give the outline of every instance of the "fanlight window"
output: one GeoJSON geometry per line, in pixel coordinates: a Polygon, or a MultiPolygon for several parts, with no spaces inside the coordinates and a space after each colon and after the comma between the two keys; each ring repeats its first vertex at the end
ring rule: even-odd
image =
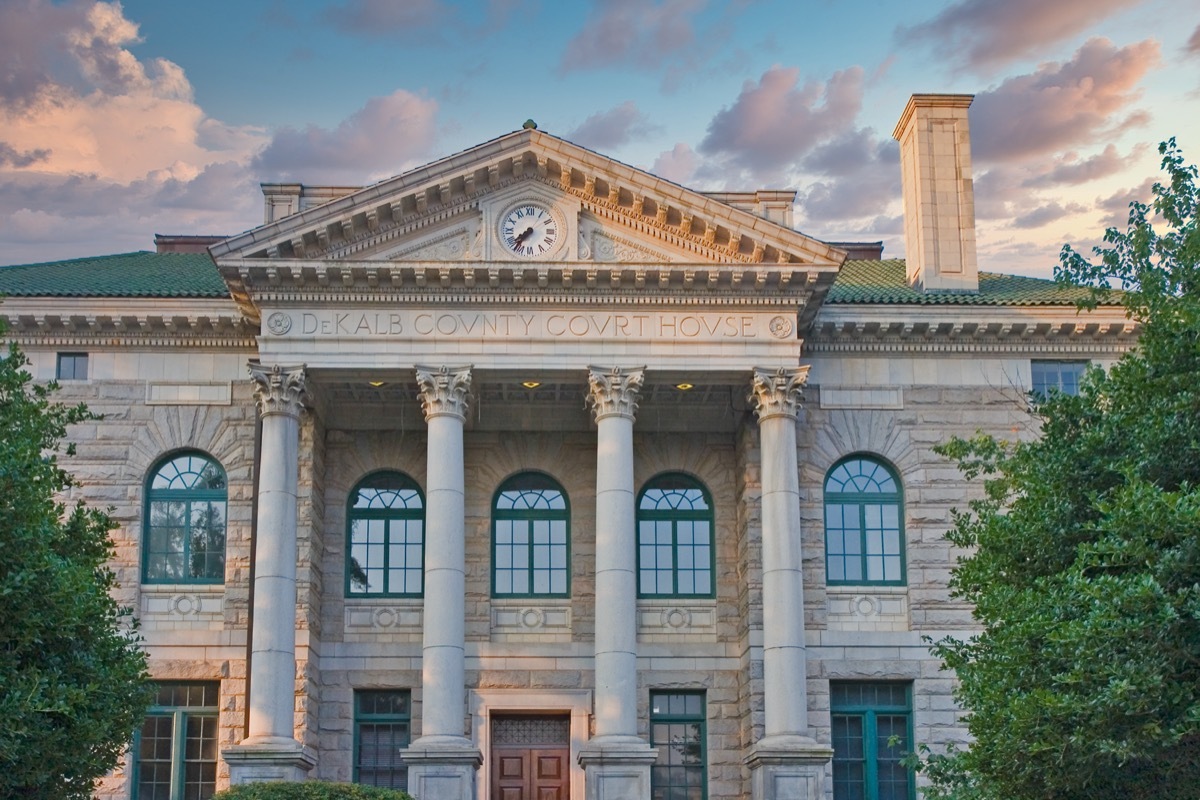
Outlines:
{"type": "Polygon", "coordinates": [[[493,506],[493,596],[567,596],[569,592],[569,508],[567,498],[560,485],[548,476],[538,473],[522,473],[507,480],[496,493],[493,506]]]}
{"type": "Polygon", "coordinates": [[[901,510],[902,496],[898,480],[894,473],[880,461],[867,457],[855,456],[838,463],[826,477],[824,497],[827,580],[830,585],[873,584],[903,585],[904,581],[904,541],[901,510]]]}
{"type": "Polygon", "coordinates": [[[221,583],[224,579],[226,536],[227,490],[226,475],[219,463],[203,454],[192,452],[174,455],[160,464],[151,474],[148,482],[145,521],[145,544],[143,556],[143,580],[148,583],[221,583]]]}
{"type": "Polygon", "coordinates": [[[412,479],[400,472],[378,472],[362,480],[350,494],[348,514],[348,556],[346,564],[346,594],[356,596],[421,596],[423,591],[424,505],[420,489],[412,479]]]}
{"type": "Polygon", "coordinates": [[[713,568],[713,511],[707,490],[695,479],[683,474],[665,474],[651,479],[642,490],[637,508],[639,596],[711,597],[714,593],[713,568]]]}

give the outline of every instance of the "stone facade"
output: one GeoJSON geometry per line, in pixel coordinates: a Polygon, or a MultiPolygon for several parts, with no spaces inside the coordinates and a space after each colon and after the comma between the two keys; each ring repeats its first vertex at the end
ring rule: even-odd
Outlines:
{"type": "MultiPolygon", "coordinates": [[[[87,352],[88,379],[63,383],[62,399],[85,402],[104,418],[71,429],[78,497],[113,510],[120,602],[136,610],[156,681],[220,681],[215,786],[265,776],[355,780],[356,694],[381,689],[410,691],[409,785],[421,800],[499,797],[491,723],[516,714],[569,717],[564,791],[577,800],[649,795],[654,758],[651,693],[703,692],[704,782],[709,800],[834,797],[832,681],[908,687],[913,740],[937,748],[966,739],[947,674],[923,641],[972,633],[971,611],[946,588],[957,554],[944,538],[952,513],[980,491],[932,448],[954,435],[1036,436],[1036,417],[1030,413],[1031,362],[1041,359],[1109,363],[1129,347],[1135,332],[1112,307],[1081,320],[1070,302],[989,295],[975,271],[964,98],[918,99],[897,129],[915,155],[955,167],[963,197],[914,228],[921,252],[957,253],[938,276],[911,262],[884,299],[838,292],[839,273],[886,266],[791,230],[782,193],[696,194],[536,131],[522,131],[364,191],[267,185],[270,216],[262,228],[212,244],[210,252],[228,290],[202,300],[11,297],[2,308],[41,380],[54,379],[58,353],[87,352]],[[144,581],[148,479],[165,457],[189,450],[211,456],[227,473],[224,581],[169,583],[144,581]],[[712,592],[638,598],[634,503],[648,480],[680,472],[703,485],[713,513],[712,592]],[[382,471],[400,472],[421,489],[425,508],[424,596],[369,596],[350,590],[349,513],[358,482],[382,471]],[[863,454],[890,469],[898,484],[903,581],[832,582],[827,578],[826,481],[839,462],[863,454]],[[503,482],[522,472],[548,476],[561,487],[569,509],[568,592],[497,596],[494,501],[503,482]],[[545,258],[521,251],[526,233],[507,234],[503,224],[527,201],[562,228],[545,258]],[[953,111],[952,154],[912,127],[938,128],[937,108],[953,111]],[[925,302],[947,279],[959,302],[925,302]]],[[[133,757],[97,788],[101,798],[130,799],[136,780],[133,757]]],[[[919,204],[922,188],[906,185],[905,198],[919,204]]]]}

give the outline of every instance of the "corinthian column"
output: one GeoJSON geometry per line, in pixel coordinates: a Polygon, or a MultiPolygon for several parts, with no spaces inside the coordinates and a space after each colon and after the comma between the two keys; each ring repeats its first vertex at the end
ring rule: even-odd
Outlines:
{"type": "Polygon", "coordinates": [[[247,738],[239,745],[222,753],[230,766],[231,782],[300,780],[316,760],[294,739],[295,711],[295,636],[297,543],[296,538],[300,418],[306,401],[304,367],[265,366],[252,361],[249,368],[261,421],[261,444],[258,469],[257,538],[255,548],[254,591],[247,738]]]}
{"type": "Polygon", "coordinates": [[[757,412],[760,438],[761,482],[763,651],[765,734],[745,759],[752,771],[752,797],[756,800],[819,798],[823,793],[823,766],[832,756],[832,750],[815,742],[809,735],[807,716],[806,658],[796,425],[801,393],[809,368],[805,366],[795,370],[753,370],[751,400],[757,412]]]}
{"type": "Polygon", "coordinates": [[[627,370],[590,368],[588,404],[594,409],[597,431],[595,611],[595,736],[581,752],[580,761],[585,768],[586,800],[633,800],[650,797],[650,766],[657,753],[637,735],[636,540],[633,471],[633,425],[644,374],[641,368],[627,370]]]}
{"type": "Polygon", "coordinates": [[[422,670],[422,734],[402,755],[409,768],[409,791],[422,800],[472,800],[475,796],[475,773],[483,758],[464,733],[465,699],[465,523],[463,435],[471,382],[470,367],[416,367],[419,397],[428,426],[422,670]]]}

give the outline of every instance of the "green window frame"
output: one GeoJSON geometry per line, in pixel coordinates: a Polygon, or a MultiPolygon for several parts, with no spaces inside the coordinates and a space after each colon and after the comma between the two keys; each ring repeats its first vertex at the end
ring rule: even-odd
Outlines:
{"type": "Polygon", "coordinates": [[[905,540],[901,483],[896,472],[880,459],[867,455],[853,455],[840,461],[828,472],[824,486],[826,577],[828,585],[906,585],[905,540]]]}
{"type": "Polygon", "coordinates": [[[502,483],[492,499],[492,597],[568,597],[570,592],[570,506],[565,490],[552,478],[540,472],[525,472],[513,476],[502,483]]]}
{"type": "Polygon", "coordinates": [[[56,380],[63,381],[71,380],[84,381],[88,379],[89,354],[85,352],[64,352],[57,354],[56,363],[56,380]]]}
{"type": "Polygon", "coordinates": [[[1045,399],[1053,390],[1066,395],[1078,395],[1081,382],[1089,364],[1086,360],[1036,360],[1031,360],[1031,372],[1032,394],[1045,399]]]}
{"type": "Polygon", "coordinates": [[[347,597],[423,597],[423,581],[425,510],[423,495],[417,483],[407,475],[396,471],[380,471],[368,475],[357,483],[348,497],[345,575],[345,593],[347,597]]]}
{"type": "Polygon", "coordinates": [[[834,751],[832,764],[834,800],[916,800],[914,774],[900,760],[913,749],[912,686],[908,683],[868,682],[830,682],[832,739],[834,751]]]}
{"type": "Polygon", "coordinates": [[[657,759],[651,767],[651,800],[707,800],[707,764],[706,697],[704,691],[650,691],[650,745],[658,750],[657,759]]]}
{"type": "Polygon", "coordinates": [[[145,717],[141,729],[135,734],[133,771],[134,777],[133,800],[206,800],[215,794],[218,758],[219,682],[158,682],[156,696],[145,717]]]}
{"type": "Polygon", "coordinates": [[[714,549],[714,517],[711,496],[704,484],[687,474],[675,472],[656,476],[647,481],[639,494],[637,504],[637,536],[638,597],[715,597],[714,549]]]}
{"type": "Polygon", "coordinates": [[[357,690],[354,694],[354,741],[353,782],[390,789],[408,790],[408,770],[399,753],[410,744],[411,736],[411,691],[405,690],[357,690]]]}
{"type": "Polygon", "coordinates": [[[144,583],[203,584],[220,584],[224,582],[226,545],[227,485],[226,473],[216,460],[198,450],[173,453],[157,463],[148,476],[145,495],[142,577],[144,583]]]}

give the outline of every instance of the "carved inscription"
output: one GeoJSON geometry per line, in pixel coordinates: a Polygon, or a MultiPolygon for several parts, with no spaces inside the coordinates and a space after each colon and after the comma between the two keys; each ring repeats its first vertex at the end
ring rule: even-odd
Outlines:
{"type": "Polygon", "coordinates": [[[290,324],[268,327],[268,331],[278,336],[310,338],[475,338],[542,338],[651,340],[655,339],[718,340],[775,339],[779,316],[750,313],[693,313],[525,312],[429,311],[315,311],[275,312],[271,318],[288,316],[290,324]]]}

